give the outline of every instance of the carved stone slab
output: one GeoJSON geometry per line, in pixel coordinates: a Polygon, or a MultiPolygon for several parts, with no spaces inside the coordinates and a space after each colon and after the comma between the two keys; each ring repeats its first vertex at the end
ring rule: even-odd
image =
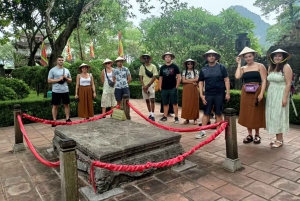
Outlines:
{"type": "MultiPolygon", "coordinates": [[[[93,160],[97,160],[104,162],[119,164],[143,164],[149,161],[154,162],[158,162],[173,158],[183,153],[183,149],[179,142],[182,135],[179,134],[163,130],[152,125],[146,125],[134,122],[129,120],[123,121],[116,120],[112,118],[107,118],[96,121],[80,124],[68,126],[60,126],[55,129],[55,135],[53,141],[54,149],[59,149],[57,143],[59,139],[70,138],[74,139],[77,143],[78,169],[82,171],[84,177],[88,178],[89,170],[90,165],[88,161],[93,160]]],[[[95,174],[98,192],[102,193],[108,190],[116,187],[121,183],[130,181],[138,178],[146,174],[154,171],[156,169],[150,169],[146,171],[133,173],[121,172],[114,172],[103,169],[96,168],[95,174]]]]}

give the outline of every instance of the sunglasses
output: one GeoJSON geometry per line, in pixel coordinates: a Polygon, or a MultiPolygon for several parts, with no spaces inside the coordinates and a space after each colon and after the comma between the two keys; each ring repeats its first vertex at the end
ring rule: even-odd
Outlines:
{"type": "Polygon", "coordinates": [[[144,60],[148,60],[150,58],[148,57],[143,57],[144,60]]]}

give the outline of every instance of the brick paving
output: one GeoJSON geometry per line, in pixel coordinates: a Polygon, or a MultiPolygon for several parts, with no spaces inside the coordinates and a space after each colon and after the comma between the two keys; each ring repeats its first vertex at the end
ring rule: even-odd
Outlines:
{"type": "MultiPolygon", "coordinates": [[[[112,198],[106,200],[111,201],[216,201],[262,201],[266,200],[279,201],[300,201],[300,126],[292,125],[288,134],[284,136],[284,146],[279,149],[270,149],[269,143],[273,137],[265,131],[261,130],[262,143],[258,145],[252,144],[243,144],[242,140],[246,135],[246,129],[237,124],[239,156],[244,169],[235,173],[230,173],[220,168],[226,154],[225,147],[224,133],[218,138],[187,158],[198,166],[179,173],[169,170],[151,175],[141,180],[135,181],[123,186],[125,192],[112,198]]],[[[29,150],[16,154],[11,153],[14,140],[14,131],[13,127],[0,128],[0,201],[32,201],[55,201],[60,200],[60,187],[59,168],[49,168],[38,162],[29,150]]],[[[46,149],[52,147],[51,143],[54,133],[51,126],[38,123],[34,123],[25,125],[29,138],[40,153],[49,160],[56,162],[57,158],[52,158],[46,153],[46,149]]],[[[195,139],[196,133],[182,133],[181,144],[186,151],[205,139],[195,139]]],[[[132,104],[144,114],[149,116],[143,100],[131,100],[132,104]]],[[[194,125],[183,125],[183,118],[179,125],[173,124],[173,118],[169,117],[165,125],[176,127],[193,127],[194,125]]],[[[147,122],[131,111],[132,121],[148,124],[147,122]]],[[[160,105],[156,104],[156,121],[163,115],[158,113],[160,105]]],[[[85,181],[79,180],[79,187],[88,185],[85,181]]],[[[207,135],[211,134],[216,130],[208,130],[207,135]]],[[[80,196],[80,201],[85,201],[84,197],[80,196]]]]}

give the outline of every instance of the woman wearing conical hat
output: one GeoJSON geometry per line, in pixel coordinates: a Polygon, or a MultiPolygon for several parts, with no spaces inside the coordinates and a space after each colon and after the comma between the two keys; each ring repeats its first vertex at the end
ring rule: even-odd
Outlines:
{"type": "Polygon", "coordinates": [[[77,75],[76,82],[76,86],[75,97],[78,101],[78,117],[84,118],[87,119],[94,116],[93,100],[96,96],[95,86],[94,83],[94,79],[91,73],[87,73],[90,68],[90,66],[84,63],[78,67],[80,74],[77,75]]]}
{"type": "Polygon", "coordinates": [[[103,115],[106,111],[106,108],[110,107],[112,110],[117,104],[115,97],[115,88],[112,83],[110,87],[109,83],[113,82],[112,75],[113,69],[112,67],[113,61],[109,59],[105,59],[103,63],[104,67],[101,74],[101,80],[103,84],[103,90],[101,100],[102,113],[103,115]]]}
{"type": "Polygon", "coordinates": [[[197,88],[199,76],[199,71],[194,69],[197,64],[197,62],[191,59],[187,59],[183,64],[185,68],[182,72],[182,81],[183,85],[182,98],[182,110],[181,117],[185,119],[184,124],[188,124],[189,120],[193,120],[195,125],[197,124],[197,120],[199,117],[199,101],[198,88],[197,88]]]}
{"type": "Polygon", "coordinates": [[[292,70],[290,66],[287,62],[291,57],[290,53],[280,49],[278,49],[268,55],[268,57],[270,64],[268,71],[268,75],[267,79],[269,84],[268,89],[266,105],[266,128],[271,135],[276,135],[276,140],[271,142],[270,145],[273,148],[280,148],[283,144],[283,134],[287,133],[289,129],[289,102],[290,88],[293,74],[292,70]]]}
{"type": "Polygon", "coordinates": [[[235,75],[236,79],[242,79],[243,83],[242,90],[241,88],[240,109],[238,123],[243,126],[247,128],[248,134],[246,138],[244,138],[243,143],[248,143],[253,142],[258,145],[261,141],[259,130],[261,128],[266,128],[265,113],[265,106],[264,93],[266,88],[267,80],[267,71],[264,65],[260,63],[255,62],[254,59],[257,53],[256,51],[248,47],[245,47],[236,59],[238,66],[235,75]],[[241,66],[241,65],[242,56],[247,64],[245,66],[241,66]],[[255,135],[253,136],[252,130],[255,130],[255,135]]]}

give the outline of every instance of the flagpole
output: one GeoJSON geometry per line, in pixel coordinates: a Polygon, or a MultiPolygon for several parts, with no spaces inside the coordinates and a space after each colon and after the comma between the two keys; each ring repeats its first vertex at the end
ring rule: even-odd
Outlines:
{"type": "Polygon", "coordinates": [[[79,23],[78,21],[77,28],[78,42],[79,43],[80,55],[81,58],[79,59],[83,60],[83,56],[82,51],[80,38],[79,31],[79,23]]]}

